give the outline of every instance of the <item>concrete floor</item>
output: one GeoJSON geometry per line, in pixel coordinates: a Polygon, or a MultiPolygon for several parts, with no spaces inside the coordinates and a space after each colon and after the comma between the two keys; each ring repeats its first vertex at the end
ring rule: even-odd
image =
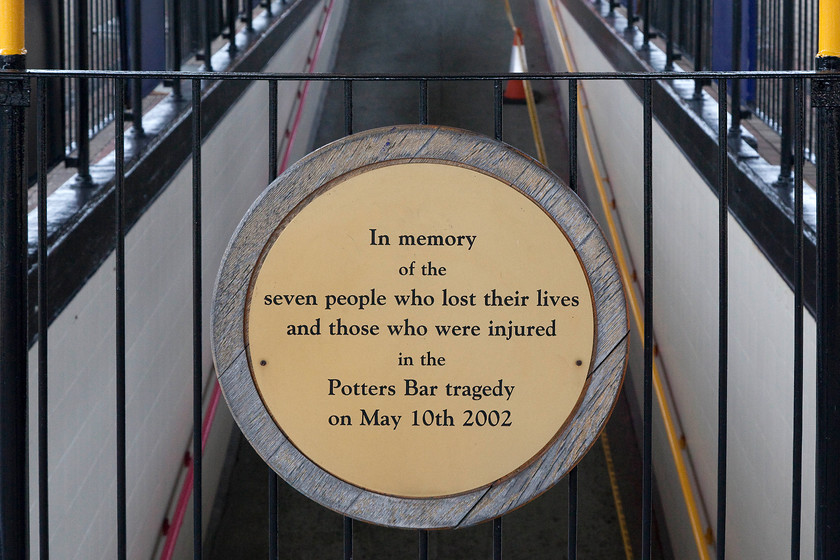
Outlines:
{"type": "MultiPolygon", "coordinates": [[[[390,0],[387,4],[370,0],[352,1],[336,59],[336,73],[471,74],[506,72],[509,66],[513,36],[501,1],[463,0],[390,0]]],[[[268,558],[268,469],[238,432],[233,436],[225,482],[220,489],[207,547],[210,560],[268,558]]],[[[603,448],[599,441],[579,464],[578,557],[609,560],[626,558],[603,448]]],[[[566,558],[568,483],[562,482],[529,504],[504,517],[503,554],[506,559],[566,558]]],[[[281,481],[280,498],[280,558],[341,558],[343,517],[313,503],[281,481]]],[[[493,136],[493,82],[429,82],[429,123],[464,128],[493,136]]],[[[641,466],[626,399],[622,396],[608,426],[619,489],[635,557],[641,557],[641,466]]],[[[354,131],[389,125],[418,122],[419,89],[416,83],[356,83],[353,93],[354,131]]],[[[416,558],[418,547],[418,532],[383,528],[357,522],[354,527],[354,559],[416,558]]],[[[492,557],[492,523],[466,529],[430,533],[430,558],[479,559],[492,557]]],[[[548,81],[533,84],[543,97],[537,106],[550,166],[562,179],[568,177],[568,158],[563,119],[548,81]]],[[[523,29],[529,65],[534,72],[548,69],[532,1],[513,2],[515,21],[523,29]]],[[[315,148],[340,137],[344,131],[343,85],[335,82],[328,88],[315,148]]],[[[504,141],[533,156],[536,152],[526,106],[504,105],[504,141]]],[[[654,559],[667,558],[657,534],[654,530],[654,559]]]]}

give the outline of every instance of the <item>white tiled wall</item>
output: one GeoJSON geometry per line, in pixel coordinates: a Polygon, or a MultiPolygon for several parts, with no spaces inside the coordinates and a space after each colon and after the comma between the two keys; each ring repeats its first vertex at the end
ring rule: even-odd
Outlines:
{"type": "MultiPolygon", "coordinates": [[[[127,454],[129,558],[152,558],[161,545],[161,525],[176,497],[184,454],[191,446],[192,420],[192,339],[191,162],[186,162],[164,191],[126,236],[127,350],[127,454]]],[[[110,256],[55,321],[49,330],[49,461],[51,558],[87,560],[116,557],[115,301],[114,256],[110,256]]],[[[235,226],[267,183],[268,89],[265,83],[253,84],[212,132],[202,148],[202,170],[204,346],[203,367],[210,395],[212,367],[209,345],[209,303],[221,256],[235,226]]],[[[319,5],[266,67],[269,71],[301,72],[306,69],[306,57],[322,13],[319,5]]],[[[205,518],[209,515],[232,421],[222,401],[204,462],[205,518]]],[[[36,377],[37,345],[30,351],[30,517],[32,558],[38,558],[36,377]]],[[[345,2],[337,0],[318,71],[326,71],[331,63],[329,56],[343,17],[345,2]]],[[[288,121],[294,84],[281,85],[279,120],[282,126],[288,121]]],[[[316,111],[310,108],[302,122],[303,133],[295,157],[303,154],[316,111]]],[[[191,558],[192,531],[188,514],[178,551],[191,558]]],[[[315,104],[320,96],[314,83],[309,103],[315,104]]]]}
{"type": "MultiPolygon", "coordinates": [[[[793,293],[731,214],[729,218],[729,347],[727,556],[744,560],[782,558],[789,554],[792,446],[793,293]]],[[[675,410],[687,441],[689,454],[707,517],[714,525],[717,489],[718,301],[718,199],[657,122],[653,126],[654,225],[654,319],[656,339],[675,410]]],[[[608,181],[614,195],[627,246],[641,282],[643,255],[643,214],[642,103],[629,87],[622,82],[581,82],[608,181]]],[[[679,560],[697,557],[682,496],[659,414],[655,409],[654,442],[654,470],[675,555],[679,560]]],[[[812,316],[805,314],[805,400],[802,558],[813,557],[813,492],[815,325],[812,316]]],[[[579,71],[614,71],[597,47],[561,3],[557,3],[579,71]]],[[[549,48],[560,62],[557,37],[546,0],[537,0],[549,48]]],[[[630,362],[631,382],[640,405],[643,364],[636,334],[630,362]]],[[[587,200],[599,205],[588,162],[582,153],[581,161],[587,200]]]]}

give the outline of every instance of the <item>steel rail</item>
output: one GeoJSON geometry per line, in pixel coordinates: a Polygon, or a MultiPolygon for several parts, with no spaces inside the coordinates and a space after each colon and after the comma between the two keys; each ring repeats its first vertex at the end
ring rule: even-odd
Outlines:
{"type": "Polygon", "coordinates": [[[220,72],[150,71],[28,69],[24,70],[0,70],[3,79],[23,79],[36,77],[154,79],[159,80],[175,79],[217,81],[234,80],[257,81],[275,80],[284,81],[419,81],[423,80],[433,82],[461,81],[528,80],[561,81],[575,79],[588,81],[605,80],[616,80],[621,81],[636,80],[761,79],[816,78],[828,80],[839,80],[840,76],[815,70],[772,71],[768,70],[733,71],[639,72],[548,72],[449,74],[400,74],[298,73],[246,72],[220,72]]]}

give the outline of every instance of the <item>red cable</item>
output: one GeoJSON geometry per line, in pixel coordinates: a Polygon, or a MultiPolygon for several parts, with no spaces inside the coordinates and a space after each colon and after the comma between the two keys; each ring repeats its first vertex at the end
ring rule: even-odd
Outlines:
{"type": "MultiPolygon", "coordinates": [[[[194,481],[194,468],[191,460],[188,469],[176,507],[172,523],[166,534],[166,538],[160,560],[171,560],[183,522],[192,492],[194,481]]],[[[202,426],[202,452],[206,445],[220,398],[220,389],[217,379],[214,384],[210,401],[202,426]]],[[[286,169],[290,155],[301,119],[309,84],[308,80],[304,85],[301,95],[300,101],[288,142],[285,148],[280,170],[282,171],[286,169]]],[[[326,14],[324,21],[319,33],[319,39],[308,70],[309,74],[313,72],[318,59],[334,4],[334,0],[325,8],[326,14]]]]}

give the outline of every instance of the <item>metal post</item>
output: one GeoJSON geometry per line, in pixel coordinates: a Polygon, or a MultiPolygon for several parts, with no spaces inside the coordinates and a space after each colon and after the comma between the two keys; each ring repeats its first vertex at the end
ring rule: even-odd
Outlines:
{"type": "Polygon", "coordinates": [[[204,0],[202,4],[204,11],[204,51],[203,55],[204,65],[204,70],[209,72],[213,71],[212,64],[212,40],[213,36],[212,27],[212,15],[211,11],[214,4],[213,0],[204,0]]]}
{"type": "Polygon", "coordinates": [[[253,22],[253,5],[252,0],[245,0],[244,16],[244,20],[246,24],[246,29],[248,33],[252,33],[254,31],[253,22]]]}
{"type": "MultiPolygon", "coordinates": [[[[137,71],[142,70],[142,19],[141,0],[132,0],[132,70],[137,71]]],[[[136,137],[141,137],[145,135],[142,123],[142,79],[136,78],[132,80],[132,116],[132,134],[136,137]]]]}
{"type": "MultiPolygon", "coordinates": [[[[742,5],[741,0],[733,0],[732,5],[732,46],[731,50],[732,62],[732,71],[739,71],[741,60],[742,20],[742,5]]],[[[732,115],[731,126],[729,130],[729,139],[739,141],[740,139],[741,103],[741,82],[737,79],[733,79],[731,85],[731,111],[732,115]]]]}
{"type": "MultiPolygon", "coordinates": [[[[28,558],[28,526],[27,409],[28,373],[27,332],[27,239],[25,161],[25,108],[29,103],[29,79],[9,79],[0,74],[0,558],[28,558]]],[[[10,40],[8,21],[0,25],[0,53],[18,52],[0,55],[0,69],[5,70],[25,70],[25,58],[23,46],[23,1],[19,5],[20,27],[15,26],[11,39],[19,38],[19,48],[10,40]]]]}
{"type": "MultiPolygon", "coordinates": [[[[813,80],[812,105],[817,108],[817,194],[818,198],[817,235],[817,357],[816,488],[815,557],[824,560],[840,557],[840,479],[837,475],[840,464],[840,347],[837,343],[840,338],[840,80],[827,78],[813,80]]],[[[819,51],[816,60],[817,71],[840,77],[840,32],[835,25],[840,13],[840,0],[822,0],[820,4],[819,51]]]]}
{"type": "MultiPolygon", "coordinates": [[[[703,9],[704,5],[702,0],[695,0],[695,40],[694,71],[702,71],[704,66],[703,61],[703,36],[704,26],[703,9]]],[[[694,99],[698,100],[702,98],[702,91],[706,81],[702,79],[695,79],[695,86],[694,99]]]]}
{"type": "Polygon", "coordinates": [[[677,0],[668,0],[668,15],[666,49],[666,61],[665,70],[668,71],[673,70],[673,63],[675,59],[674,46],[674,42],[675,28],[674,21],[676,9],[675,4],[677,0]]]}
{"type": "MultiPolygon", "coordinates": [[[[171,0],[171,16],[170,21],[172,40],[170,70],[179,71],[182,65],[182,9],[181,0],[171,0]]],[[[172,92],[174,97],[179,100],[182,99],[182,91],[180,79],[172,79],[172,92]]]]}
{"type": "MultiPolygon", "coordinates": [[[[782,90],[782,113],[781,118],[782,122],[780,160],[780,172],[777,183],[782,186],[792,186],[792,172],[793,162],[792,141],[794,132],[793,119],[793,79],[784,79],[782,90]]],[[[794,39],[794,2],[783,2],[783,11],[782,62],[783,70],[793,70],[794,39]]]]}
{"type": "MultiPolygon", "coordinates": [[[[90,126],[89,105],[89,81],[85,78],[77,78],[77,87],[76,110],[77,108],[76,133],[77,157],[76,161],[77,173],[77,184],[81,186],[92,186],[92,181],[89,168],[89,130],[90,126]]],[[[89,39],[89,20],[86,1],[76,1],[76,25],[77,29],[76,44],[78,69],[85,70],[89,69],[89,55],[88,51],[89,39]]]]}
{"type": "Polygon", "coordinates": [[[228,24],[229,42],[228,51],[230,58],[234,58],[237,54],[236,35],[236,25],[238,8],[236,0],[227,0],[227,16],[228,24]]]}

